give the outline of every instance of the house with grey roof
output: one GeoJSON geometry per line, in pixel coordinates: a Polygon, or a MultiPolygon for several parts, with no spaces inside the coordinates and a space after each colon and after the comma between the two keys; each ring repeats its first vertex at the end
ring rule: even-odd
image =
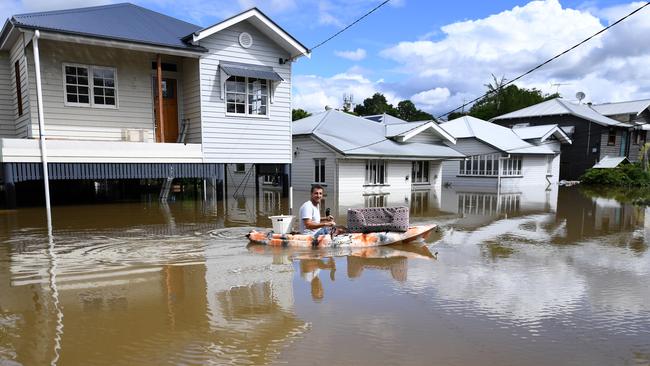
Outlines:
{"type": "Polygon", "coordinates": [[[442,175],[443,185],[499,188],[503,187],[514,188],[536,185],[556,184],[559,179],[560,145],[571,144],[571,139],[556,125],[541,126],[511,129],[470,116],[464,116],[438,125],[457,141],[453,148],[467,156],[458,161],[447,161],[443,163],[442,175]]]}
{"type": "Polygon", "coordinates": [[[49,179],[89,179],[168,178],[180,177],[224,179],[224,164],[239,163],[278,165],[286,171],[291,161],[291,64],[298,57],[310,55],[308,49],[255,7],[208,27],[192,24],[131,4],[122,4],[15,15],[6,21],[0,33],[0,158],[3,172],[3,182],[10,192],[16,182],[43,179],[45,170],[40,165],[47,161],[50,167],[49,179]]]}
{"type": "MultiPolygon", "coordinates": [[[[636,125],[632,120],[621,121],[602,114],[594,106],[572,103],[560,98],[556,98],[493,118],[492,122],[505,127],[514,127],[548,125],[557,125],[572,139],[573,144],[561,144],[560,179],[575,180],[605,156],[626,156],[632,161],[638,161],[639,152],[645,141],[645,134],[633,133],[636,125]]],[[[606,109],[611,109],[614,113],[612,117],[621,114],[612,105],[601,108],[604,113],[606,109]]],[[[635,105],[633,109],[642,112],[639,106],[635,105]]]]}
{"type": "Polygon", "coordinates": [[[428,189],[442,186],[441,165],[443,160],[464,158],[463,154],[450,147],[455,144],[456,139],[432,121],[384,124],[336,110],[329,110],[294,122],[292,127],[293,141],[293,155],[292,178],[294,188],[307,190],[314,184],[326,185],[328,191],[350,191],[371,194],[416,188],[428,189]]]}

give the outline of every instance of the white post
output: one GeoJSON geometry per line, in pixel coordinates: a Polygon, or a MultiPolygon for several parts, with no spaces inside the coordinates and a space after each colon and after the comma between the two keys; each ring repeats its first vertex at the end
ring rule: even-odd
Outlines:
{"type": "Polygon", "coordinates": [[[45,136],[43,101],[40,66],[40,58],[38,44],[38,40],[40,36],[39,30],[36,30],[32,39],[35,67],[35,71],[37,95],[38,114],[39,126],[39,135],[41,154],[43,169],[43,175],[45,194],[46,211],[48,230],[48,234],[52,236],[52,222],[50,200],[49,177],[45,136]]]}

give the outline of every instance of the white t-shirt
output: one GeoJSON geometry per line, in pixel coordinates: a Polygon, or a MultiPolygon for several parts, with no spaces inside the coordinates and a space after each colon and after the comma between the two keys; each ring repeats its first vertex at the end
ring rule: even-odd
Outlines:
{"type": "Polygon", "coordinates": [[[320,214],[319,207],[313,205],[312,201],[306,201],[301,207],[299,213],[300,222],[299,224],[300,232],[304,234],[310,234],[316,232],[315,230],[306,229],[303,219],[311,219],[312,223],[320,223],[320,214]]]}

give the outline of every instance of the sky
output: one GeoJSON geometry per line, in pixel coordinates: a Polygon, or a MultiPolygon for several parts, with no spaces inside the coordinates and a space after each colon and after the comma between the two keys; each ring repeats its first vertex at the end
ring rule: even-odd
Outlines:
{"type": "MultiPolygon", "coordinates": [[[[511,79],[600,30],[645,3],[613,0],[457,1],[391,0],[390,2],[335,38],[313,51],[311,58],[300,57],[293,65],[292,106],[314,112],[322,111],[326,105],[341,108],[344,94],[352,94],[355,104],[377,92],[383,93],[392,104],[409,98],[419,108],[437,116],[450,111],[483,94],[494,76],[511,79]]],[[[578,90],[586,94],[585,102],[601,103],[650,98],[650,44],[646,41],[650,30],[650,6],[600,36],[516,83],[520,87],[537,88],[546,93],[559,92],[565,99],[574,100],[578,90]]],[[[202,26],[209,26],[255,5],[306,46],[311,48],[343,28],[383,1],[376,0],[182,0],[131,0],[136,4],[202,26]]],[[[110,0],[0,0],[0,16],[6,19],[13,14],[125,2],[110,0]]]]}

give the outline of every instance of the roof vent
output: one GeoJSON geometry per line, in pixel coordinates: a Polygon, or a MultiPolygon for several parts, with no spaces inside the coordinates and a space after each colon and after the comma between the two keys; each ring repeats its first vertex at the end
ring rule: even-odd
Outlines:
{"type": "Polygon", "coordinates": [[[239,36],[239,41],[240,45],[244,48],[250,48],[253,44],[253,40],[252,36],[248,33],[246,32],[242,32],[239,36]]]}

